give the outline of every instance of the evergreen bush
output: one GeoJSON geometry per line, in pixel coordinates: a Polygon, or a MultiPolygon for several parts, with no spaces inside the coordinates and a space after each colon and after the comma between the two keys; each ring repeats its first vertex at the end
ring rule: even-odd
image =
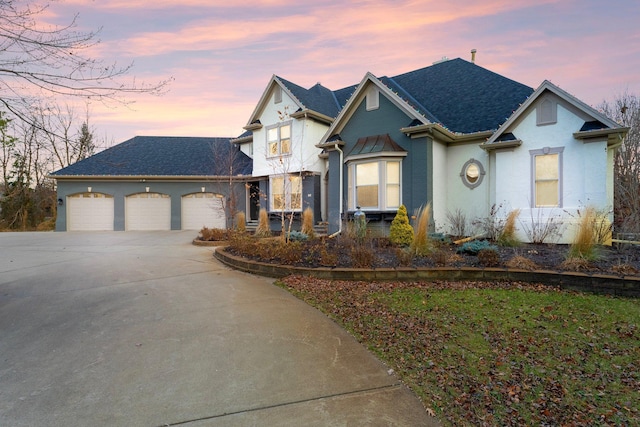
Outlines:
{"type": "Polygon", "coordinates": [[[390,231],[389,240],[394,244],[402,246],[407,246],[411,245],[414,239],[414,232],[413,228],[410,224],[406,208],[404,205],[401,205],[398,210],[396,215],[391,224],[390,231]]]}

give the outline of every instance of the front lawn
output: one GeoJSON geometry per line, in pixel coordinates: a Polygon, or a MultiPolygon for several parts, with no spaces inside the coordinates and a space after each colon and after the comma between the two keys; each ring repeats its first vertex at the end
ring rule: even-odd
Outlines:
{"type": "Polygon", "coordinates": [[[640,425],[640,300],[560,291],[546,286],[517,283],[438,282],[434,283],[380,283],[331,281],[300,277],[287,277],[280,284],[302,299],[315,306],[337,321],[397,372],[402,378],[445,425],[555,425],[578,426],[607,425],[640,425]]]}

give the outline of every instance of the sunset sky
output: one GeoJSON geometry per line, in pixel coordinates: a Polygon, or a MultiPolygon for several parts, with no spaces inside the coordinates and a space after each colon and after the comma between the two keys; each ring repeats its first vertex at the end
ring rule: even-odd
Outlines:
{"type": "Polygon", "coordinates": [[[51,22],[64,25],[77,13],[79,30],[102,29],[99,36],[101,43],[86,53],[107,63],[135,63],[131,76],[150,83],[174,77],[169,92],[160,97],[136,96],[132,108],[106,108],[99,104],[92,104],[90,118],[98,136],[118,143],[137,135],[238,136],[272,75],[276,74],[307,88],[319,82],[333,90],[358,83],[368,70],[377,76],[391,76],[427,66],[444,57],[470,59],[470,49],[477,49],[476,64],[535,88],[546,78],[592,106],[626,91],[640,95],[640,2],[636,0],[507,0],[403,1],[331,0],[306,2],[282,0],[60,0],[52,3],[47,13],[51,22]]]}

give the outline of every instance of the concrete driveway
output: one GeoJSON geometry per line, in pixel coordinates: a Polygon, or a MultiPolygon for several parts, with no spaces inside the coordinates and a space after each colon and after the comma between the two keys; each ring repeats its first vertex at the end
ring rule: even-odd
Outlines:
{"type": "Polygon", "coordinates": [[[270,280],[229,270],[213,259],[212,249],[190,245],[194,232],[73,232],[65,233],[0,233],[0,426],[191,426],[408,425],[436,425],[416,398],[380,362],[328,318],[272,284],[270,280]]]}

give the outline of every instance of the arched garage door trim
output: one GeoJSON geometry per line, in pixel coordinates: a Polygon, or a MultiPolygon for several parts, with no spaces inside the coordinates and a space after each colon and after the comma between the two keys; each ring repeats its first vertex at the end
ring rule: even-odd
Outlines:
{"type": "Polygon", "coordinates": [[[224,207],[224,195],[207,192],[200,192],[198,193],[193,193],[182,196],[181,228],[184,230],[199,230],[204,227],[226,229],[226,215],[224,207]]]}
{"type": "Polygon", "coordinates": [[[114,228],[114,199],[112,195],[98,192],[85,192],[68,195],[67,200],[66,206],[67,214],[67,231],[112,231],[114,228]]]}
{"type": "Polygon", "coordinates": [[[129,231],[140,230],[171,230],[171,199],[169,195],[160,193],[147,192],[145,193],[137,193],[129,195],[125,198],[125,229],[129,231]]]}

